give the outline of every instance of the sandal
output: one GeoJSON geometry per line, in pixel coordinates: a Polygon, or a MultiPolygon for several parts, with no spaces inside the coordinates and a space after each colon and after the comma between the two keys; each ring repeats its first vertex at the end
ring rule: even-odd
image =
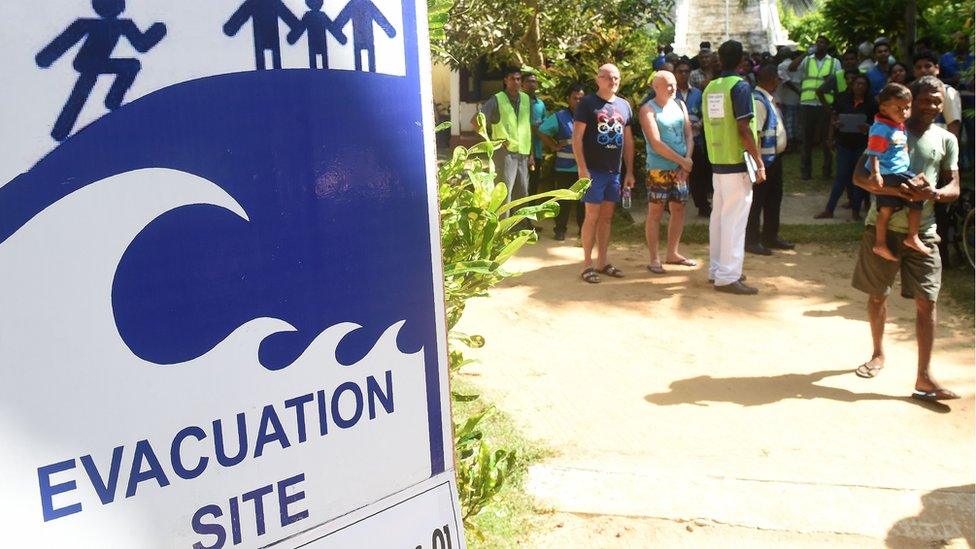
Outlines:
{"type": "Polygon", "coordinates": [[[671,265],[675,265],[689,267],[696,267],[698,264],[696,260],[685,258],[679,261],[666,261],[665,264],[671,265]]]}
{"type": "Polygon", "coordinates": [[[588,283],[595,284],[600,282],[600,278],[594,268],[591,267],[584,270],[581,274],[581,278],[588,283]]]}
{"type": "Polygon", "coordinates": [[[923,401],[931,402],[936,401],[960,399],[959,395],[949,390],[942,388],[938,388],[930,391],[915,390],[911,396],[911,398],[923,401]]]}
{"type": "Polygon", "coordinates": [[[656,265],[650,264],[646,267],[649,272],[660,275],[665,274],[667,272],[660,264],[656,265]]]}
{"type": "Polygon", "coordinates": [[[875,366],[870,366],[867,362],[862,364],[855,369],[855,373],[858,377],[865,378],[873,378],[877,376],[879,372],[883,369],[883,365],[875,366]]]}
{"type": "Polygon", "coordinates": [[[624,276],[623,272],[608,262],[600,271],[602,273],[615,278],[623,278],[624,276]]]}

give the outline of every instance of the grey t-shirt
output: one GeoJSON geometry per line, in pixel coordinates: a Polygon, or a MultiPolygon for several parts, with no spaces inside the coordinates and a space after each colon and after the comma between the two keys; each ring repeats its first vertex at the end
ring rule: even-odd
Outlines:
{"type": "MultiPolygon", "coordinates": [[[[911,170],[917,174],[925,174],[930,182],[936,183],[942,171],[957,171],[959,151],[957,141],[954,135],[942,128],[933,125],[920,136],[907,131],[910,163],[911,170]]],[[[925,200],[923,207],[919,232],[924,235],[935,235],[936,227],[933,201],[925,200]]],[[[907,209],[901,209],[890,216],[888,227],[890,231],[908,233],[907,209]]],[[[871,208],[865,220],[865,225],[875,225],[877,216],[876,208],[871,208]]]]}

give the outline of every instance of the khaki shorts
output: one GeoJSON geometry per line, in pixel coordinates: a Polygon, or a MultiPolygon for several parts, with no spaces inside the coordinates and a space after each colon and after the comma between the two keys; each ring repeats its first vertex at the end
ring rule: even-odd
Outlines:
{"type": "Polygon", "coordinates": [[[905,298],[912,299],[920,297],[935,302],[938,297],[941,285],[942,271],[942,264],[937,244],[940,239],[936,236],[920,235],[921,240],[932,248],[931,254],[927,256],[903,245],[906,234],[888,230],[887,235],[887,245],[899,261],[889,261],[872,252],[875,240],[875,226],[865,226],[852,279],[852,287],[873,296],[888,296],[892,289],[896,275],[900,272],[901,278],[901,295],[905,298]]]}
{"type": "Polygon", "coordinates": [[[683,204],[688,201],[689,192],[687,181],[679,182],[676,179],[676,173],[672,170],[660,170],[652,169],[647,171],[647,180],[648,201],[653,203],[678,202],[683,204]]]}

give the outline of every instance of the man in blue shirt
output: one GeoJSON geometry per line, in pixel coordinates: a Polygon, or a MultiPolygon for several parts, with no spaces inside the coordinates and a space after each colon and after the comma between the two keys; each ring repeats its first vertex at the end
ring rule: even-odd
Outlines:
{"type": "Polygon", "coordinates": [[[634,182],[634,145],[631,125],[633,116],[630,104],[616,94],[621,81],[619,69],[610,63],[599,67],[596,81],[599,91],[583,98],[576,110],[573,134],[573,149],[580,179],[591,179],[591,184],[583,198],[585,212],[582,239],[584,258],[582,279],[589,283],[600,283],[600,274],[615,278],[624,277],[623,272],[608,261],[608,252],[614,209],[621,196],[621,160],[626,167],[623,186],[632,189],[634,182]],[[593,247],[597,248],[596,267],[592,260],[593,247]]]}
{"type": "Polygon", "coordinates": [[[884,39],[879,39],[874,46],[875,66],[866,73],[871,85],[871,95],[876,96],[887,83],[890,66],[890,58],[891,50],[889,42],[884,39]]]}
{"type": "Polygon", "coordinates": [[[968,69],[974,63],[974,56],[970,53],[968,37],[965,33],[959,33],[954,37],[955,41],[954,50],[944,53],[941,57],[938,64],[941,70],[940,75],[947,83],[958,86],[960,74],[968,69]]]}
{"type": "MultiPolygon", "coordinates": [[[[579,84],[572,86],[567,96],[567,108],[558,111],[547,117],[538,128],[540,138],[549,150],[556,154],[554,165],[554,187],[560,189],[569,188],[577,181],[578,169],[572,147],[573,130],[576,110],[584,95],[584,87],[579,84]]],[[[565,240],[570,208],[574,205],[569,201],[561,201],[559,214],[555,218],[554,239],[558,241],[565,240]]],[[[582,233],[584,209],[581,202],[575,203],[577,225],[582,233]]]]}

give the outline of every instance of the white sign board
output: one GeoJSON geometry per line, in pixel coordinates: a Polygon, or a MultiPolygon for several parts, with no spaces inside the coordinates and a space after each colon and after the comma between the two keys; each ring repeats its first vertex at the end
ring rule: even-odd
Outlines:
{"type": "Polygon", "coordinates": [[[0,395],[0,545],[24,547],[463,547],[454,477],[449,409],[425,3],[408,0],[170,0],[18,0],[1,5],[6,73],[0,81],[0,395]]]}

